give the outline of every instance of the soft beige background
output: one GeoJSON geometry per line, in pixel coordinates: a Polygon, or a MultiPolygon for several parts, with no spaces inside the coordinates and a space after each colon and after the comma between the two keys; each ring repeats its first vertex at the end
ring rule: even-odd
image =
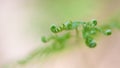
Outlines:
{"type": "MultiPolygon", "coordinates": [[[[28,2],[30,3],[29,4],[33,5],[34,1],[30,0],[28,1],[26,0],[0,0],[0,65],[13,62],[24,57],[38,46],[40,45],[44,45],[39,41],[41,40],[37,38],[38,34],[32,32],[29,28],[30,24],[30,20],[33,14],[37,12],[33,9],[35,8],[29,8],[25,7],[28,2]]],[[[64,53],[59,56],[52,58],[45,62],[41,64],[37,63],[38,62],[29,64],[26,66],[18,67],[18,66],[15,68],[37,68],[41,67],[46,68],[119,68],[120,66],[120,45],[119,38],[120,40],[120,32],[118,31],[114,31],[113,35],[108,37],[106,37],[98,42],[98,47],[94,49],[89,49],[85,47],[86,48],[81,49],[77,48],[71,51],[66,52],[64,53]]],[[[110,12],[108,13],[106,13],[104,17],[110,14],[110,12]]],[[[45,13],[41,11],[41,20],[42,18],[42,14],[45,13]]],[[[98,18],[102,16],[100,15],[98,18]]],[[[103,18],[99,18],[101,19],[103,18]]]]}

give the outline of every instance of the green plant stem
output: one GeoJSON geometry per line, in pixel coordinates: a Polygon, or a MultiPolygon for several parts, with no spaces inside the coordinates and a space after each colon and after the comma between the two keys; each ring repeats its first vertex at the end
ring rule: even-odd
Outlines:
{"type": "Polygon", "coordinates": [[[76,30],[76,42],[80,41],[79,40],[79,32],[78,28],[74,29],[76,30]]]}

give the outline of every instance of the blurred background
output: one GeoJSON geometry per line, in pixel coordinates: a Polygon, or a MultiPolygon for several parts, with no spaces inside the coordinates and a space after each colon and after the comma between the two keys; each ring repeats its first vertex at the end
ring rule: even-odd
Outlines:
{"type": "Polygon", "coordinates": [[[77,20],[88,21],[92,19],[97,19],[99,23],[97,24],[102,24],[112,22],[120,22],[120,0],[0,0],[0,68],[3,68],[3,65],[10,64],[14,64],[9,68],[119,68],[120,66],[120,53],[119,55],[120,49],[120,44],[119,40],[120,38],[120,34],[119,30],[114,30],[112,36],[102,38],[99,40],[98,45],[95,49],[83,48],[77,48],[70,50],[66,52],[63,52],[56,56],[52,57],[44,62],[40,64],[40,60],[33,62],[31,62],[26,65],[17,65],[13,63],[27,56],[28,55],[38,47],[40,46],[44,46],[44,45],[41,41],[41,36],[47,36],[51,34],[49,30],[49,26],[52,24],[60,24],[65,22],[69,20],[73,20],[71,21],[77,20]]]}

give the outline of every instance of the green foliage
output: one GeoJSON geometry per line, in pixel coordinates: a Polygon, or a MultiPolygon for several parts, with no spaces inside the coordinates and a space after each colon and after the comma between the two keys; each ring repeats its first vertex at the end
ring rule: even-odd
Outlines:
{"type": "Polygon", "coordinates": [[[97,20],[95,19],[92,20],[93,26],[96,26],[97,24],[97,20]]]}
{"type": "Polygon", "coordinates": [[[45,42],[44,43],[48,41],[45,36],[42,36],[41,40],[43,41],[41,42],[45,42]]]}
{"type": "Polygon", "coordinates": [[[28,58],[24,60],[20,61],[21,64],[24,64],[27,63],[29,61],[34,58],[38,56],[48,55],[54,52],[57,52],[62,50],[65,49],[69,45],[69,42],[75,42],[73,40],[71,41],[71,39],[73,39],[75,37],[76,40],[75,41],[77,40],[78,43],[82,39],[83,39],[87,47],[88,46],[89,48],[95,48],[97,46],[96,40],[95,40],[96,34],[98,34],[98,33],[103,33],[103,34],[108,36],[112,34],[112,32],[110,28],[111,27],[110,25],[104,25],[104,26],[97,26],[97,20],[94,19],[88,22],[83,22],[83,21],[68,21],[62,24],[62,25],[57,26],[57,25],[53,24],[53,25],[51,25],[50,29],[52,33],[54,34],[52,35],[47,38],[47,37],[44,36],[41,38],[42,42],[46,43],[51,42],[49,43],[49,46],[47,46],[42,48],[38,48],[38,49],[36,49],[36,51],[32,53],[30,56],[28,56],[28,58]],[[72,35],[75,33],[75,36],[72,35]],[[74,32],[74,29],[76,32],[74,32]],[[108,26],[106,27],[106,26],[108,26]],[[61,33],[63,33],[61,34],[61,33]],[[80,37],[80,36],[82,36],[80,37]],[[73,33],[74,32],[74,33],[73,33]],[[81,34],[80,33],[81,33],[81,34]],[[82,38],[81,38],[82,37],[82,38]]]}
{"type": "Polygon", "coordinates": [[[113,32],[109,29],[108,28],[105,32],[105,35],[111,35],[112,33],[113,32]]]}
{"type": "MultiPolygon", "coordinates": [[[[86,45],[91,48],[97,47],[95,46],[97,45],[94,39],[96,33],[99,32],[100,32],[106,35],[111,35],[112,33],[113,32],[109,29],[108,29],[104,31],[104,28],[102,28],[98,26],[97,25],[97,20],[94,19],[88,22],[74,21],[70,21],[66,22],[63,24],[59,26],[57,26],[53,24],[50,28],[51,32],[55,33],[56,34],[61,33],[59,32],[65,31],[77,29],[81,27],[81,29],[77,30],[79,31],[75,33],[78,33],[75,35],[79,35],[77,34],[82,31],[82,35],[84,40],[85,40],[86,45]]],[[[58,43],[56,42],[63,44],[63,40],[65,41],[67,39],[64,39],[65,38],[57,40],[56,39],[60,38],[57,36],[57,38],[55,34],[55,38],[52,39],[56,40],[56,41],[54,42],[58,43]]]]}
{"type": "Polygon", "coordinates": [[[87,38],[85,43],[86,43],[88,47],[92,48],[96,47],[96,43],[94,39],[89,37],[87,38]]]}

